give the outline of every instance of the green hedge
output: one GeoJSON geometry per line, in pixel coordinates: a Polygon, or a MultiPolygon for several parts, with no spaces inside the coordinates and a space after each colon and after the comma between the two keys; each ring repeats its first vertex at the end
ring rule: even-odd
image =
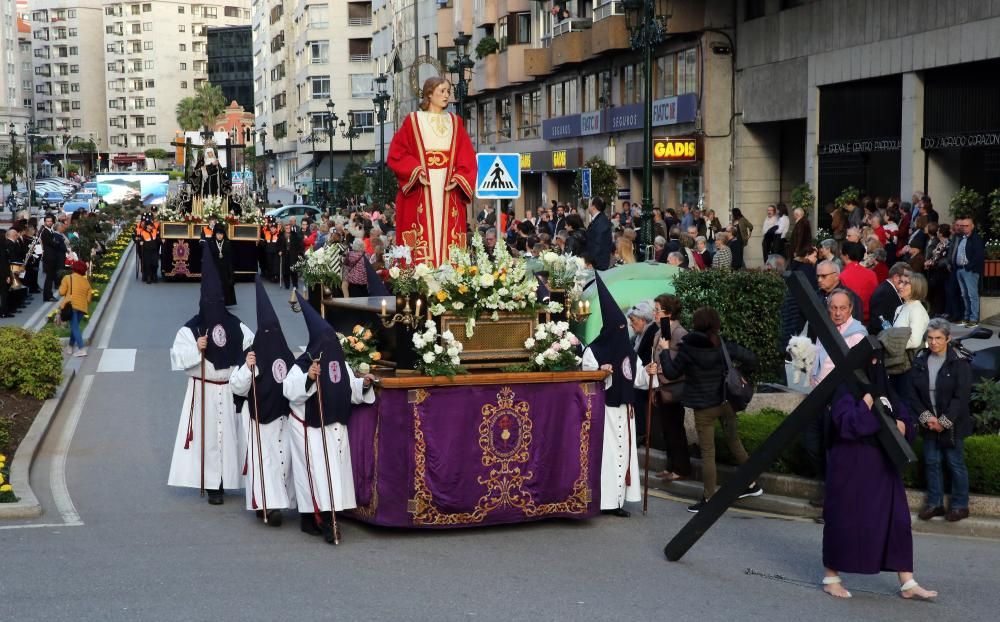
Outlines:
{"type": "MultiPolygon", "coordinates": [[[[965,441],[965,459],[969,474],[971,492],[981,494],[1000,495],[1000,435],[969,436],[965,441]]],[[[754,453],[788,415],[782,411],[773,409],[765,409],[752,413],[739,414],[739,433],[747,453],[754,453]]],[[[805,452],[798,438],[768,470],[775,473],[816,477],[805,452]]],[[[926,485],[923,457],[922,440],[918,437],[913,445],[920,462],[910,467],[902,476],[906,487],[921,489],[926,485]]],[[[721,463],[736,464],[727,446],[720,425],[716,425],[716,449],[717,461],[721,463]]]]}
{"type": "Polygon", "coordinates": [[[690,330],[692,313],[701,306],[711,306],[719,312],[722,322],[722,331],[726,338],[734,341],[754,352],[758,356],[759,368],[756,381],[784,381],[783,349],[780,345],[780,307],[784,298],[786,287],[781,277],[775,273],[753,270],[728,271],[712,270],[703,271],[689,270],[678,273],[674,279],[676,293],[683,303],[684,311],[682,323],[690,330]]]}
{"type": "Polygon", "coordinates": [[[40,399],[46,399],[53,396],[62,379],[62,347],[58,337],[50,329],[36,333],[19,327],[3,326],[0,330],[0,387],[40,399]]]}

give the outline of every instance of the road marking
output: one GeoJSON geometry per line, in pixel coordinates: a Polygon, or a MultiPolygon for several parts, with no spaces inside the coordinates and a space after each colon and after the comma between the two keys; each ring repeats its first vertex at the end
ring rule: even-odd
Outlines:
{"type": "Polygon", "coordinates": [[[19,529],[42,528],[61,528],[66,527],[83,526],[82,521],[74,524],[58,523],[31,524],[15,525],[10,525],[0,526],[0,530],[19,529]]]}
{"type": "Polygon", "coordinates": [[[105,349],[102,352],[97,372],[133,372],[135,367],[136,349],[105,349]]]}
{"type": "Polygon", "coordinates": [[[107,349],[123,303],[126,297],[127,288],[131,286],[133,280],[125,278],[124,270],[118,277],[126,282],[123,283],[125,290],[115,292],[116,296],[104,321],[104,325],[100,329],[100,338],[97,343],[96,347],[100,349],[107,349]]]}
{"type": "Polygon", "coordinates": [[[94,379],[94,375],[86,375],[81,378],[80,390],[75,399],[62,430],[53,456],[50,480],[51,491],[55,505],[66,526],[79,526],[83,523],[70,496],[66,482],[66,463],[70,446],[94,379]]]}

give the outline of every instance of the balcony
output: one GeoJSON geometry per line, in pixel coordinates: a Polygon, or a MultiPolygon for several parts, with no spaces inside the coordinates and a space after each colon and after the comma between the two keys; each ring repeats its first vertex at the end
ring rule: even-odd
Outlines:
{"type": "Polygon", "coordinates": [[[548,47],[540,48],[528,48],[523,51],[524,70],[525,74],[531,76],[545,76],[551,73],[553,69],[552,58],[552,49],[548,47]]]}
{"type": "Polygon", "coordinates": [[[365,54],[350,54],[348,60],[352,63],[371,63],[372,57],[370,53],[365,54]]]}
{"type": "Polygon", "coordinates": [[[474,4],[474,25],[477,27],[482,27],[486,25],[491,25],[497,23],[497,0],[476,0],[474,4]]]}
{"type": "Polygon", "coordinates": [[[348,27],[366,27],[372,25],[372,18],[370,15],[366,17],[348,17],[348,27]]]}
{"type": "Polygon", "coordinates": [[[560,22],[554,26],[551,47],[552,66],[557,66],[582,62],[589,59],[592,55],[591,46],[591,21],[584,19],[568,19],[560,22]]]}
{"type": "Polygon", "coordinates": [[[526,70],[526,66],[525,57],[530,48],[525,44],[518,45],[508,45],[508,48],[496,55],[499,57],[497,78],[501,87],[508,84],[514,84],[527,82],[532,79],[530,74],[526,70]]]}
{"type": "Polygon", "coordinates": [[[591,51],[593,55],[597,55],[612,51],[630,49],[630,39],[624,14],[623,3],[617,1],[605,4],[595,9],[593,25],[591,31],[591,51]]]}

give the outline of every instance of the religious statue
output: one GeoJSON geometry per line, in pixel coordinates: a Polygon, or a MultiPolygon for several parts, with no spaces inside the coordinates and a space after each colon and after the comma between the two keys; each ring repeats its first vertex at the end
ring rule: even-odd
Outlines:
{"type": "Polygon", "coordinates": [[[431,77],[424,83],[419,111],[411,113],[403,120],[390,145],[387,163],[398,179],[396,243],[412,248],[413,261],[437,266],[447,261],[451,246],[465,247],[466,243],[467,208],[473,197],[476,174],[475,152],[461,118],[445,111],[451,95],[451,84],[443,77],[431,77]]]}

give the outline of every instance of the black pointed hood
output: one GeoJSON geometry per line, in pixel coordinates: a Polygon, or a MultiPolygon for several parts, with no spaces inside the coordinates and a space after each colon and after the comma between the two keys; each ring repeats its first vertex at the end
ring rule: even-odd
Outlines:
{"type": "Polygon", "coordinates": [[[547,285],[542,277],[536,274],[537,285],[536,290],[536,298],[539,303],[547,303],[551,297],[551,292],[547,285]]]}
{"type": "Polygon", "coordinates": [[[201,288],[200,292],[199,313],[185,324],[197,337],[208,335],[208,345],[204,357],[218,369],[231,367],[240,363],[243,351],[243,337],[240,320],[226,309],[225,298],[218,272],[214,262],[208,253],[203,253],[202,258],[201,288]]]}
{"type": "MultiPolygon", "coordinates": [[[[279,321],[259,275],[256,280],[257,329],[252,347],[255,354],[259,373],[255,379],[253,388],[256,392],[256,406],[260,411],[260,423],[269,423],[280,417],[288,414],[290,410],[288,400],[284,397],[282,385],[288,371],[295,360],[281,329],[279,321]]],[[[256,418],[254,394],[250,393],[250,416],[256,418]]],[[[238,409],[242,406],[238,400],[238,409]]]]}
{"type": "Polygon", "coordinates": [[[319,360],[321,369],[318,381],[317,393],[306,402],[306,424],[311,427],[318,427],[322,424],[340,423],[347,424],[351,411],[351,399],[352,391],[345,358],[339,339],[334,328],[296,291],[297,298],[308,329],[309,339],[306,351],[295,363],[306,373],[314,360],[319,360]],[[321,421],[319,407],[319,394],[322,395],[323,416],[321,421]]]}
{"type": "Polygon", "coordinates": [[[599,366],[607,364],[612,365],[613,381],[606,393],[606,406],[619,406],[633,403],[635,375],[636,371],[637,357],[629,338],[627,319],[601,278],[595,272],[595,277],[602,319],[602,328],[598,336],[589,346],[596,359],[599,366]]]}
{"type": "Polygon", "coordinates": [[[367,255],[363,255],[363,260],[366,272],[368,296],[390,296],[392,295],[369,261],[367,255]]]}

